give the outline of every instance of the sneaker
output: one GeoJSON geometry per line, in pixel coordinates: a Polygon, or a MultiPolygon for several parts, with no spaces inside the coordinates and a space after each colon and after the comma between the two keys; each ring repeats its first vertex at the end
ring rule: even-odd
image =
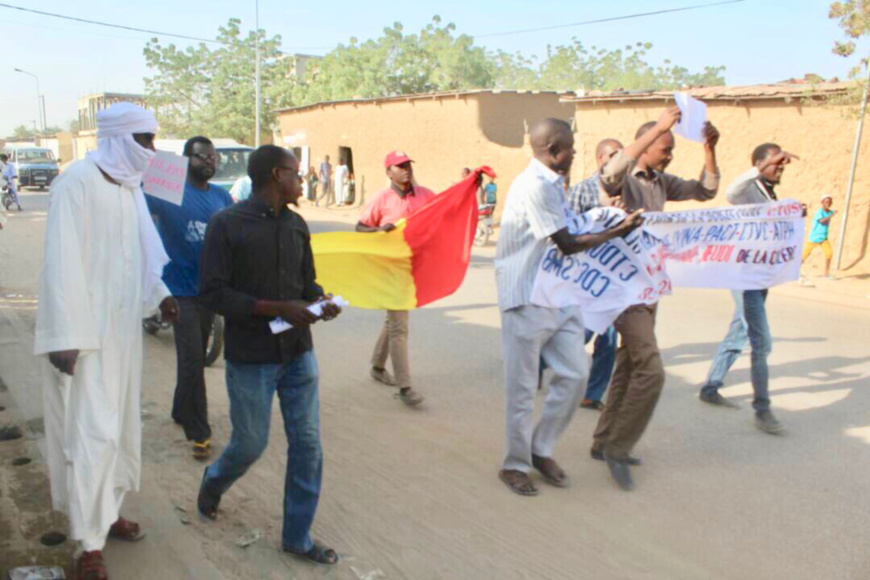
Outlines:
{"type": "Polygon", "coordinates": [[[412,388],[408,387],[400,390],[394,397],[397,398],[407,405],[413,407],[417,406],[422,403],[425,399],[422,395],[417,392],[412,388]]]}
{"type": "Polygon", "coordinates": [[[396,386],[397,384],[394,378],[389,372],[382,368],[378,368],[372,367],[370,372],[370,376],[377,381],[389,386],[396,386]]]}
{"type": "Polygon", "coordinates": [[[710,393],[706,393],[702,391],[699,395],[699,399],[703,402],[713,405],[733,409],[740,409],[740,406],[732,401],[724,397],[717,392],[710,393]]]}
{"type": "Polygon", "coordinates": [[[783,432],[784,428],[782,425],[774,416],[771,411],[764,411],[756,413],[755,424],[758,429],[766,433],[775,435],[783,432]]]}
{"type": "Polygon", "coordinates": [[[814,287],[814,284],[813,284],[806,278],[802,276],[800,278],[799,284],[800,286],[809,287],[814,287]]]}

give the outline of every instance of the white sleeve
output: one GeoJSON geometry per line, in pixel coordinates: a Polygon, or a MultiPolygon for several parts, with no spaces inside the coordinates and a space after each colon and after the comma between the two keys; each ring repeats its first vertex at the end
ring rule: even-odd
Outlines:
{"type": "Polygon", "coordinates": [[[45,242],[45,255],[39,285],[39,303],[36,326],[34,354],[38,355],[65,350],[89,351],[100,349],[100,344],[96,321],[93,314],[88,283],[89,276],[84,262],[83,253],[86,243],[88,226],[85,216],[85,185],[79,178],[60,179],[53,184],[49,204],[45,242]]]}

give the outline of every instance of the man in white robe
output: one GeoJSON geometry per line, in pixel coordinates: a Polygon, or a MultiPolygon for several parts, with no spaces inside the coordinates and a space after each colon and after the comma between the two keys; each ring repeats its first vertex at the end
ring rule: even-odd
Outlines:
{"type": "Polygon", "coordinates": [[[142,175],[154,154],[153,138],[158,126],[152,113],[131,103],[119,103],[97,114],[98,149],[70,167],[53,182],[50,193],[44,263],[40,279],[35,355],[44,355],[43,378],[47,455],[54,508],[69,515],[71,538],[80,542],[82,554],[76,565],[76,578],[99,580],[107,577],[101,553],[108,537],[131,541],[144,537],[138,525],[118,516],[126,491],[138,490],[141,464],[140,392],[142,369],[142,319],[159,308],[165,320],[177,320],[178,306],[161,280],[163,266],[169,261],[149,214],[140,186],[142,175]]]}

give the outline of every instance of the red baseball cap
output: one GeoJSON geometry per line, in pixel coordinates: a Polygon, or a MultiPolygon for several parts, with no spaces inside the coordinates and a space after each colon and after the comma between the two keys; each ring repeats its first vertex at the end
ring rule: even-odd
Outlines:
{"type": "Polygon", "coordinates": [[[391,152],[386,156],[384,164],[386,168],[393,166],[401,165],[406,162],[413,162],[413,161],[404,151],[396,150],[391,152]]]}

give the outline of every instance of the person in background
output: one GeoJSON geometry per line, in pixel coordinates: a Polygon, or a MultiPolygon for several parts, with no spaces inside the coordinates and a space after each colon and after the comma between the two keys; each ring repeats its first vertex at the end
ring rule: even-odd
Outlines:
{"type": "Polygon", "coordinates": [[[236,180],[229,192],[235,203],[248,199],[251,193],[251,180],[249,176],[245,175],[236,180]]]}
{"type": "Polygon", "coordinates": [[[267,448],[273,399],[278,396],[287,444],[281,542],[283,551],[318,564],[333,565],[339,561],[336,551],[312,540],[310,532],[321,493],[323,458],[320,433],[319,373],[310,326],[320,319],[332,320],[341,312],[333,303],[324,304],[321,319],[308,310],[311,304],[326,297],[317,283],[308,227],[304,219],[287,205],[297,205],[302,192],[298,160],[289,150],[269,144],[251,153],[247,170],[254,186],[250,198],[219,213],[210,221],[206,234],[200,273],[200,298],[203,304],[226,318],[226,382],[230,403],[231,439],[219,459],[205,469],[196,505],[201,515],[210,520],[218,519],[218,506],[224,494],[249,470],[267,448]],[[270,322],[279,316],[293,327],[276,335],[271,332],[270,322]]]}
{"type": "MultiPolygon", "coordinates": [[[[809,235],[808,242],[805,244],[802,256],[802,264],[818,246],[822,249],[825,259],[824,277],[830,280],[836,279],[830,273],[830,267],[833,255],[833,250],[828,238],[829,234],[829,228],[831,220],[837,212],[831,209],[833,201],[832,196],[826,194],[821,197],[821,206],[816,212],[813,219],[811,231],[809,235]]],[[[801,283],[808,286],[808,283],[802,275],[801,283]]]]}
{"type": "Polygon", "coordinates": [[[341,159],[339,165],[335,168],[334,175],[334,181],[335,201],[337,206],[342,206],[347,204],[348,192],[348,180],[349,170],[344,159],[341,159]]]}
{"type": "MultiPolygon", "coordinates": [[[[376,194],[365,208],[356,227],[356,231],[369,233],[392,231],[399,220],[406,217],[433,198],[435,194],[427,188],[414,184],[412,161],[403,151],[393,151],[386,156],[384,164],[391,183],[389,187],[376,194]]],[[[409,310],[387,311],[384,325],[375,346],[371,361],[370,376],[385,385],[400,387],[396,397],[409,406],[417,406],[424,401],[424,396],[412,388],[408,350],[409,322],[409,310]],[[392,361],[395,378],[385,368],[388,358],[392,361]]]]}
{"type": "Polygon", "coordinates": [[[319,181],[321,188],[321,195],[315,200],[315,206],[319,206],[320,200],[325,198],[326,202],[325,205],[328,209],[330,201],[330,195],[332,192],[332,167],[329,162],[330,156],[326,155],[319,169],[319,181]]]}
{"type": "Polygon", "coordinates": [[[480,205],[489,205],[493,206],[497,205],[497,186],[495,182],[495,178],[490,177],[489,182],[479,191],[480,195],[480,205]]]}
{"type": "MultiPolygon", "coordinates": [[[[717,350],[706,382],[698,395],[702,402],[725,408],[736,409],[740,406],[721,395],[719,391],[730,368],[749,342],[751,349],[751,379],[754,395],[752,406],[755,412],[755,425],[761,431],[774,435],[785,431],[770,409],[768,357],[772,348],[772,339],[766,311],[767,289],[759,290],[731,291],[735,304],[735,311],[727,334],[717,350]]],[[[782,150],[778,144],[765,143],[755,148],[751,157],[753,167],[735,180],[725,192],[729,202],[735,205],[769,203],[778,200],[774,188],[779,184],[786,165],[799,157],[782,150]]]]}
{"type": "Polygon", "coordinates": [[[177,359],[176,384],[171,416],[175,422],[183,427],[187,440],[192,442],[194,459],[205,460],[211,455],[211,428],[209,424],[205,377],[207,343],[215,316],[198,301],[199,266],[207,224],[214,215],[233,204],[230,194],[222,188],[209,183],[217,171],[217,153],[211,141],[204,136],[195,136],[184,144],[183,155],[189,159],[187,177],[181,206],[146,194],[148,205],[171,261],[164,269],[163,280],[180,305],[180,320],[173,325],[177,359]]]}
{"type": "Polygon", "coordinates": [[[2,154],[0,157],[4,165],[2,172],[2,176],[6,183],[9,192],[12,197],[13,201],[16,205],[19,212],[22,210],[18,193],[18,187],[17,183],[18,175],[17,170],[14,163],[9,162],[7,154],[2,154]]]}
{"type": "MultiPolygon", "coordinates": [[[[581,214],[603,205],[622,207],[621,199],[618,195],[610,196],[603,183],[601,171],[610,159],[624,148],[620,142],[612,137],[599,142],[596,148],[596,162],[599,169],[593,175],[568,189],[568,207],[574,214],[581,214]]],[[[618,337],[615,328],[612,326],[603,333],[598,335],[595,340],[588,385],[580,406],[583,408],[601,411],[604,407],[602,399],[609,383],[615,363],[616,350],[618,337]]],[[[584,331],[586,344],[596,335],[588,329],[584,331]]],[[[603,454],[592,454],[595,459],[604,460],[603,454]]]]}
{"type": "Polygon", "coordinates": [[[316,202],[317,198],[317,194],[318,178],[316,170],[314,166],[310,166],[308,173],[306,177],[308,184],[308,200],[312,202],[316,202]]]}
{"type": "MultiPolygon", "coordinates": [[[[5,154],[0,155],[0,191],[7,186],[7,181],[4,175],[4,171],[6,167],[6,163],[8,159],[5,154]]],[[[0,230],[3,229],[8,220],[8,215],[5,204],[0,203],[0,230]]]]}

